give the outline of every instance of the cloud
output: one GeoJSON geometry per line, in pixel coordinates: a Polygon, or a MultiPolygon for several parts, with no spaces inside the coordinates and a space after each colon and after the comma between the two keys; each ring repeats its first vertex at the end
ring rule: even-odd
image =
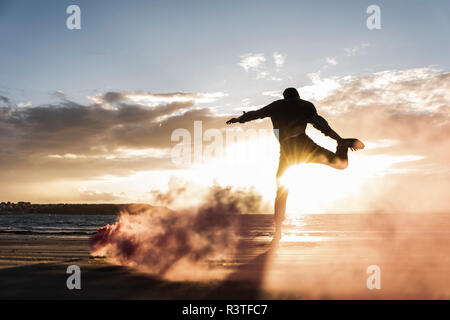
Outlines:
{"type": "Polygon", "coordinates": [[[274,62],[277,68],[279,68],[283,67],[286,61],[287,54],[283,54],[276,52],[274,52],[273,55],[274,62]]]}
{"type": "Polygon", "coordinates": [[[240,56],[240,61],[238,64],[247,71],[254,69],[258,69],[266,60],[266,59],[263,54],[257,53],[259,54],[249,53],[240,56]]]}
{"type": "Polygon", "coordinates": [[[450,83],[449,79],[450,75],[431,68],[415,68],[417,69],[399,70],[388,70],[357,77],[349,77],[321,79],[317,76],[312,82],[321,83],[326,82],[333,83],[332,89],[320,103],[332,105],[342,110],[351,105],[366,106],[371,106],[383,104],[389,109],[394,109],[398,111],[413,112],[425,112],[442,110],[448,107],[450,83]]]}
{"type": "MultiPolygon", "coordinates": [[[[333,83],[329,92],[324,96],[316,100],[316,104],[327,116],[335,121],[340,129],[346,131],[350,128],[372,140],[383,139],[394,140],[398,142],[393,150],[405,149],[414,150],[420,154],[429,152],[434,148],[439,151],[435,162],[447,155],[440,150],[448,143],[449,123],[448,113],[450,97],[450,74],[427,68],[419,68],[406,70],[389,70],[363,76],[325,79],[320,79],[320,83],[333,83]]],[[[318,86],[317,91],[321,91],[318,86]]]]}
{"type": "MultiPolygon", "coordinates": [[[[218,116],[208,108],[199,108],[194,99],[218,99],[219,94],[160,94],[151,96],[165,99],[158,105],[136,103],[132,98],[135,94],[124,92],[110,92],[97,97],[97,102],[85,105],[66,100],[57,103],[27,108],[18,108],[12,105],[0,107],[0,142],[2,146],[2,159],[0,163],[0,176],[3,181],[13,180],[18,183],[33,182],[38,180],[89,179],[105,175],[125,176],[135,171],[146,170],[177,169],[170,159],[170,149],[173,144],[170,139],[172,132],[179,128],[192,129],[194,120],[202,121],[203,129],[224,127],[227,116],[218,116]]],[[[5,184],[0,187],[1,192],[9,187],[5,184]]],[[[5,96],[1,101],[10,102],[5,96]]]]}
{"type": "Polygon", "coordinates": [[[32,105],[32,101],[22,102],[14,103],[12,100],[5,96],[0,96],[0,108],[14,108],[14,107],[18,108],[22,108],[29,107],[32,105]]]}
{"type": "Polygon", "coordinates": [[[268,78],[269,74],[270,76],[269,72],[265,71],[259,71],[257,74],[257,79],[264,79],[268,78]]]}
{"type": "MultiPolygon", "coordinates": [[[[375,208],[386,211],[421,211],[425,210],[438,211],[445,211],[449,209],[444,190],[448,190],[450,178],[448,167],[450,160],[450,129],[449,116],[450,88],[450,73],[428,68],[418,68],[405,70],[388,70],[367,75],[337,78],[337,77],[317,80],[314,87],[310,86],[316,98],[314,102],[320,113],[325,116],[332,127],[344,137],[356,137],[369,142],[363,153],[368,157],[387,156],[402,159],[406,156],[414,156],[417,161],[409,162],[402,161],[394,165],[386,175],[376,180],[363,191],[364,197],[355,202],[356,207],[375,208]],[[320,94],[325,88],[326,94],[320,94]],[[371,148],[372,141],[376,144],[371,148]],[[385,141],[384,146],[380,141],[385,141]]],[[[299,92],[302,96],[302,87],[299,92]]]]}
{"type": "Polygon", "coordinates": [[[365,48],[370,46],[370,43],[364,42],[361,43],[352,47],[346,48],[344,48],[344,52],[346,56],[354,56],[360,51],[365,48]]]}
{"type": "Polygon", "coordinates": [[[8,98],[4,96],[0,96],[0,106],[2,105],[8,107],[12,105],[12,104],[9,98],[8,98]]]}
{"type": "Polygon", "coordinates": [[[316,73],[309,73],[308,76],[311,79],[312,85],[307,85],[299,88],[299,92],[302,98],[309,100],[320,100],[324,98],[339,87],[339,82],[334,78],[328,78],[322,79],[319,71],[316,73]]]}
{"type": "Polygon", "coordinates": [[[156,94],[147,92],[141,92],[127,93],[110,91],[93,97],[88,97],[93,101],[97,103],[119,104],[122,103],[132,103],[152,107],[164,104],[191,102],[196,104],[203,103],[209,103],[214,102],[218,99],[227,96],[227,94],[222,92],[206,93],[189,93],[185,92],[163,93],[156,94]]]}
{"type": "Polygon", "coordinates": [[[62,91],[60,90],[56,90],[58,91],[54,91],[51,95],[56,98],[62,100],[66,100],[67,98],[66,94],[62,91]]]}
{"type": "Polygon", "coordinates": [[[264,91],[263,90],[262,95],[267,96],[268,96],[280,99],[281,98],[283,97],[280,91],[264,91]]]}
{"type": "Polygon", "coordinates": [[[326,62],[330,65],[337,65],[337,60],[335,58],[331,57],[327,57],[326,60],[326,62]]]}
{"type": "Polygon", "coordinates": [[[80,190],[78,193],[77,198],[76,200],[81,202],[85,201],[86,202],[96,202],[100,201],[105,202],[115,202],[113,201],[124,199],[123,195],[119,195],[115,193],[111,192],[102,192],[91,190],[80,190]]]}
{"type": "Polygon", "coordinates": [[[266,63],[266,58],[264,54],[260,53],[251,53],[245,54],[240,56],[240,61],[238,64],[247,72],[252,71],[256,73],[256,79],[263,79],[273,81],[282,81],[282,78],[277,76],[273,76],[273,73],[276,73],[280,71],[279,69],[283,67],[285,63],[287,55],[275,51],[272,55],[274,62],[276,68],[268,68],[265,63],[266,63]]]}
{"type": "Polygon", "coordinates": [[[23,108],[32,106],[32,101],[27,101],[29,102],[21,102],[17,103],[17,107],[19,108],[23,108]]]}

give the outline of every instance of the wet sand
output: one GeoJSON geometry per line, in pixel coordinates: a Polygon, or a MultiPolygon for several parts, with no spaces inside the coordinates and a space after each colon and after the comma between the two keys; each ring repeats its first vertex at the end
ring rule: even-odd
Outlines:
{"type": "Polygon", "coordinates": [[[87,240],[73,240],[69,241],[41,240],[0,240],[0,282],[2,286],[0,293],[0,299],[171,299],[202,298],[209,289],[210,284],[194,283],[180,283],[161,280],[125,267],[117,266],[107,263],[104,258],[96,258],[90,256],[87,240]],[[81,290],[67,290],[66,281],[69,274],[66,274],[67,267],[74,264],[81,268],[81,290]]]}
{"type": "Polygon", "coordinates": [[[0,299],[190,299],[398,299],[450,299],[450,253],[446,238],[425,237],[410,239],[389,238],[374,240],[351,240],[317,241],[310,239],[287,239],[276,246],[271,246],[270,241],[242,241],[236,254],[228,264],[229,273],[226,279],[200,282],[186,281],[168,281],[125,267],[117,266],[107,263],[104,258],[95,258],[89,255],[88,240],[73,240],[69,241],[33,239],[25,240],[0,240],[0,299]],[[82,290],[70,290],[66,289],[67,267],[73,264],[80,266],[82,273],[82,290]],[[369,275],[365,272],[369,265],[378,265],[381,270],[381,290],[370,290],[365,286],[369,275]]]}

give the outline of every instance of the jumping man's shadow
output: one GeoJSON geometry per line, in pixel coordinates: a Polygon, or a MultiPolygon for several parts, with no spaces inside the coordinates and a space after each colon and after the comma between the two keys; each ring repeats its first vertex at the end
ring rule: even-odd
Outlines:
{"type": "MultiPolygon", "coordinates": [[[[273,256],[278,248],[278,242],[273,242],[268,245],[266,250],[242,266],[237,270],[229,275],[218,287],[211,292],[207,298],[212,299],[257,299],[261,296],[264,279],[273,256]]],[[[244,243],[245,241],[241,240],[238,246],[238,252],[236,256],[244,255],[249,253],[248,243],[244,243]]]]}

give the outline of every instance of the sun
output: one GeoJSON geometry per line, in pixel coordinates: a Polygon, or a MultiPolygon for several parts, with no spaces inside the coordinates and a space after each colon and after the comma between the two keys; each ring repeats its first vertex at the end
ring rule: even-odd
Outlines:
{"type": "Polygon", "coordinates": [[[325,213],[334,209],[334,204],[340,199],[355,191],[355,179],[353,178],[351,183],[348,178],[352,176],[348,172],[340,171],[323,165],[303,163],[289,168],[280,179],[280,183],[288,188],[289,192],[287,207],[287,216],[293,216],[310,213],[325,213]]]}

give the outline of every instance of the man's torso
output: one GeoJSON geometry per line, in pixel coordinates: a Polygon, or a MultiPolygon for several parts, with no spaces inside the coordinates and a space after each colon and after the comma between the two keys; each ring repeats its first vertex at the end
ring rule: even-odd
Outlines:
{"type": "Polygon", "coordinates": [[[270,109],[270,116],[275,132],[278,131],[278,138],[280,143],[293,136],[304,134],[307,124],[316,113],[316,110],[313,104],[308,101],[300,99],[282,99],[274,102],[270,109]]]}

